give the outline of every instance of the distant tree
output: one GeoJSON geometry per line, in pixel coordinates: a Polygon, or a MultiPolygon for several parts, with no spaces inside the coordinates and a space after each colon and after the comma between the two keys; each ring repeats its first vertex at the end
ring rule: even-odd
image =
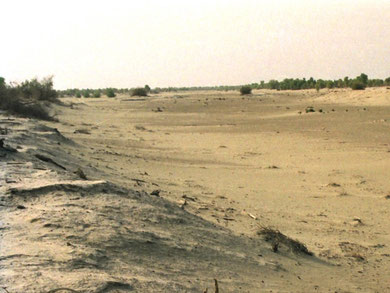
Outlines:
{"type": "Polygon", "coordinates": [[[149,85],[145,85],[144,87],[148,94],[151,90],[151,89],[149,85]]]}
{"type": "Polygon", "coordinates": [[[361,73],[361,75],[356,78],[358,80],[364,84],[366,87],[368,83],[368,75],[367,75],[363,73],[361,73]]]}
{"type": "Polygon", "coordinates": [[[86,98],[89,98],[90,96],[90,92],[87,88],[87,90],[82,91],[82,95],[86,98]]]}
{"type": "Polygon", "coordinates": [[[347,87],[349,86],[350,81],[348,76],[347,76],[345,77],[344,78],[344,86],[347,87]]]}
{"type": "Polygon", "coordinates": [[[93,94],[94,99],[95,98],[97,98],[101,97],[101,94],[99,90],[95,90],[93,94]]]}
{"type": "Polygon", "coordinates": [[[322,79],[318,79],[316,84],[318,84],[319,88],[322,89],[326,87],[326,82],[323,80],[322,79]]]}
{"type": "Polygon", "coordinates": [[[258,88],[263,89],[265,88],[265,83],[263,79],[261,82],[260,80],[260,87],[258,88]]]}
{"type": "Polygon", "coordinates": [[[360,79],[357,79],[353,80],[350,84],[351,88],[354,90],[363,90],[367,87],[366,86],[360,79]]]}
{"type": "Polygon", "coordinates": [[[147,92],[145,88],[135,88],[132,93],[131,96],[147,96],[148,93],[147,92]]]}
{"type": "Polygon", "coordinates": [[[270,89],[280,89],[280,86],[278,81],[276,80],[270,80],[268,83],[270,89]]]}
{"type": "Polygon", "coordinates": [[[330,80],[326,81],[326,86],[329,90],[330,89],[334,88],[334,82],[330,80]]]}
{"type": "Polygon", "coordinates": [[[390,87],[390,77],[386,78],[385,81],[386,85],[389,85],[390,87]]]}
{"type": "Polygon", "coordinates": [[[252,88],[249,86],[242,86],[240,89],[241,96],[242,95],[248,95],[252,93],[252,88]]]}
{"type": "Polygon", "coordinates": [[[105,92],[108,98],[109,97],[115,97],[116,95],[114,91],[115,90],[111,88],[107,88],[105,92]]]}

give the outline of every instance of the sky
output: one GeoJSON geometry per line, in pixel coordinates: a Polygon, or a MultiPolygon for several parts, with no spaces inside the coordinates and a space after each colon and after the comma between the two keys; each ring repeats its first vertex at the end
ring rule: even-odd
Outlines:
{"type": "Polygon", "coordinates": [[[107,87],[130,88],[147,84],[152,87],[234,85],[245,84],[276,79],[309,77],[331,79],[356,76],[363,72],[371,78],[385,78],[390,76],[390,0],[352,0],[326,1],[322,0],[268,1],[243,0],[205,1],[201,0],[161,1],[146,0],[140,1],[91,1],[87,0],[47,1],[4,0],[0,5],[1,12],[0,73],[6,80],[18,82],[36,77],[42,78],[53,74],[56,89],[77,88],[103,88],[107,87]]]}

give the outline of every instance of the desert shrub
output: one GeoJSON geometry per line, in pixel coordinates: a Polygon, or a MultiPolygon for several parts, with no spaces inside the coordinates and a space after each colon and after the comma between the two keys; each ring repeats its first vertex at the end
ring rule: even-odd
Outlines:
{"type": "Polygon", "coordinates": [[[90,91],[89,90],[86,90],[82,91],[82,96],[86,98],[89,98],[90,96],[90,91]]]}
{"type": "Polygon", "coordinates": [[[315,112],[315,110],[313,106],[308,106],[305,110],[306,114],[307,113],[315,112]]]}
{"type": "Polygon", "coordinates": [[[16,87],[22,96],[27,99],[41,100],[52,101],[56,101],[58,96],[57,91],[53,89],[53,82],[51,76],[40,81],[36,78],[29,80],[24,81],[22,84],[16,86],[16,87]]]}
{"type": "Polygon", "coordinates": [[[147,96],[147,90],[144,88],[135,88],[132,92],[131,96],[147,96]]]}
{"type": "Polygon", "coordinates": [[[115,90],[111,88],[107,88],[109,89],[106,89],[106,93],[107,97],[115,97],[116,95],[114,91],[115,90]]]}
{"type": "Polygon", "coordinates": [[[306,246],[306,245],[297,240],[295,240],[285,235],[278,230],[270,227],[260,226],[257,234],[263,237],[265,241],[270,242],[273,252],[278,252],[283,245],[287,250],[297,254],[304,254],[312,256],[313,254],[306,246]]]}
{"type": "Polygon", "coordinates": [[[94,91],[93,96],[94,98],[98,98],[101,97],[101,94],[99,90],[95,90],[97,91],[94,91]]]}
{"type": "Polygon", "coordinates": [[[368,82],[368,75],[364,74],[365,73],[360,73],[362,74],[355,79],[359,81],[362,83],[363,83],[364,86],[367,86],[368,82]]]}
{"type": "Polygon", "coordinates": [[[48,106],[51,102],[58,102],[57,97],[57,92],[52,87],[53,85],[51,77],[40,82],[36,79],[26,81],[19,85],[14,86],[6,84],[4,78],[0,78],[0,108],[12,114],[17,114],[23,116],[46,120],[55,120],[49,113],[48,106]]]}
{"type": "Polygon", "coordinates": [[[252,93],[252,88],[249,86],[242,86],[240,89],[241,96],[242,95],[248,95],[252,93]]]}
{"type": "Polygon", "coordinates": [[[144,87],[148,94],[151,90],[151,89],[149,85],[145,85],[144,87]]]}
{"type": "Polygon", "coordinates": [[[350,84],[350,85],[353,91],[354,90],[363,90],[367,87],[365,85],[362,81],[355,79],[357,80],[353,80],[350,84]]]}
{"type": "Polygon", "coordinates": [[[81,93],[80,92],[76,92],[75,96],[78,98],[81,98],[81,93]]]}

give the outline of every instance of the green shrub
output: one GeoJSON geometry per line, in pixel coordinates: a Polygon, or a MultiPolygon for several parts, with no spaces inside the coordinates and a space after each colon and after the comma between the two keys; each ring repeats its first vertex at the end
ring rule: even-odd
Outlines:
{"type": "Polygon", "coordinates": [[[16,87],[21,94],[22,94],[23,98],[29,99],[40,100],[52,101],[56,101],[58,96],[57,91],[53,89],[53,85],[52,76],[50,76],[40,81],[36,78],[31,80],[27,80],[21,84],[16,87]]]}
{"type": "Polygon", "coordinates": [[[364,90],[366,87],[364,83],[362,81],[358,80],[353,80],[350,85],[353,91],[354,90],[364,90]]]}
{"type": "Polygon", "coordinates": [[[241,96],[242,95],[248,95],[252,93],[252,88],[249,86],[242,86],[240,89],[241,96]]]}
{"type": "Polygon", "coordinates": [[[135,88],[132,92],[131,96],[147,96],[147,90],[144,88],[135,88]]]}
{"type": "Polygon", "coordinates": [[[3,78],[0,78],[0,109],[5,110],[12,114],[17,114],[25,117],[29,117],[46,120],[55,120],[49,113],[48,108],[50,102],[59,102],[57,99],[57,93],[53,88],[52,78],[50,77],[40,82],[36,79],[24,82],[20,85],[15,86],[6,84],[3,78]]]}
{"type": "Polygon", "coordinates": [[[107,90],[106,88],[106,93],[107,97],[111,97],[111,98],[116,96],[116,95],[113,89],[112,88],[108,88],[107,90]]]}
{"type": "Polygon", "coordinates": [[[82,92],[82,96],[86,98],[89,98],[90,97],[90,93],[89,90],[85,90],[82,92]]]}
{"type": "Polygon", "coordinates": [[[94,91],[93,96],[94,98],[98,98],[101,97],[101,94],[99,90],[95,90],[97,91],[94,91]]]}
{"type": "Polygon", "coordinates": [[[81,94],[82,93],[78,92],[74,95],[78,98],[81,98],[81,94]]]}

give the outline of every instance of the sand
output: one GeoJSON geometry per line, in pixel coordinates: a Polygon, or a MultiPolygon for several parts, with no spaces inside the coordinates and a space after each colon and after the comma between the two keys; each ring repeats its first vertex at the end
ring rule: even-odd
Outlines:
{"type": "Polygon", "coordinates": [[[119,96],[112,98],[64,98],[67,107],[57,107],[59,123],[39,122],[17,118],[12,125],[2,118],[0,126],[9,128],[11,134],[2,136],[9,145],[20,149],[18,153],[7,153],[3,165],[1,233],[0,279],[9,292],[47,292],[63,287],[83,292],[202,292],[207,288],[214,291],[214,278],[218,280],[220,292],[385,292],[390,290],[390,224],[389,220],[390,190],[390,89],[378,88],[361,91],[342,90],[300,91],[255,91],[251,96],[241,96],[235,92],[189,92],[156,94],[144,99],[119,96]],[[271,227],[306,245],[313,256],[304,255],[282,245],[274,252],[273,245],[258,234],[259,227],[271,227]],[[36,157],[37,153],[49,157],[66,170],[36,157]],[[83,180],[75,173],[80,167],[89,180],[83,180]],[[309,105],[316,111],[305,113],[309,105]],[[30,176],[17,176],[18,171],[30,176]],[[15,161],[24,167],[15,167],[15,161]]]}

